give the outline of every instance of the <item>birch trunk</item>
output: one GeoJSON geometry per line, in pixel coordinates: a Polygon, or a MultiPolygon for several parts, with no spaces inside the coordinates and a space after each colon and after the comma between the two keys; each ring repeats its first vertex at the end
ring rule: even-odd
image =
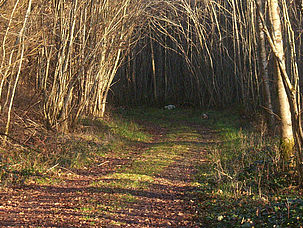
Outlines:
{"type": "Polygon", "coordinates": [[[277,52],[278,58],[275,58],[275,70],[278,92],[279,106],[280,106],[282,138],[281,137],[282,153],[283,157],[285,161],[289,163],[290,167],[294,165],[293,163],[294,151],[294,138],[292,126],[292,118],[290,108],[289,99],[288,101],[286,90],[282,78],[280,69],[279,64],[283,65],[283,68],[286,69],[285,64],[285,58],[283,46],[283,42],[281,28],[281,22],[279,13],[279,9],[278,0],[269,0],[269,5],[270,19],[272,26],[272,31],[273,43],[277,52]]]}

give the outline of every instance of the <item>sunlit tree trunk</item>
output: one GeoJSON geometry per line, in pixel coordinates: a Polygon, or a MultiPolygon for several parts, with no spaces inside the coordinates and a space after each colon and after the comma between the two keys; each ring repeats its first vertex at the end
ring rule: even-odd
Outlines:
{"type": "Polygon", "coordinates": [[[278,0],[269,0],[269,7],[270,19],[272,26],[272,31],[273,43],[277,52],[277,58],[275,58],[275,70],[278,92],[279,106],[280,106],[282,138],[281,141],[283,157],[285,161],[291,163],[288,165],[293,166],[294,144],[294,138],[292,126],[292,118],[291,114],[289,101],[287,97],[286,90],[283,82],[279,65],[284,66],[283,68],[285,69],[285,59],[283,47],[283,42],[281,28],[281,20],[280,20],[278,0]]]}
{"type": "MultiPolygon", "coordinates": [[[[156,69],[155,58],[153,42],[152,37],[150,39],[151,58],[152,67],[153,83],[153,92],[154,100],[157,101],[157,86],[156,73],[156,69]]],[[[152,36],[151,29],[150,31],[150,36],[152,36]]]]}

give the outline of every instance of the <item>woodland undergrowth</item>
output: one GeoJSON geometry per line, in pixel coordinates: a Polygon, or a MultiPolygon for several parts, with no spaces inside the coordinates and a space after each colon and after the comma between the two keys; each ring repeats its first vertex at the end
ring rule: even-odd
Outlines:
{"type": "Polygon", "coordinates": [[[213,121],[209,121],[210,125],[215,128],[220,132],[219,137],[223,142],[211,147],[208,155],[209,163],[206,165],[200,165],[197,177],[201,184],[198,200],[199,204],[200,215],[206,211],[207,215],[200,218],[203,224],[210,224],[216,227],[302,227],[303,223],[303,205],[302,192],[298,187],[294,176],[291,177],[284,167],[279,151],[279,140],[272,134],[268,136],[265,122],[262,120],[262,116],[258,114],[249,118],[246,116],[241,116],[237,113],[228,111],[226,112],[217,112],[211,114],[213,121]]]}
{"type": "Polygon", "coordinates": [[[140,130],[138,125],[131,121],[125,120],[121,120],[119,116],[112,115],[101,119],[97,119],[85,118],[81,120],[77,129],[68,134],[58,134],[54,132],[37,131],[36,134],[31,136],[25,143],[21,142],[20,138],[11,138],[10,143],[6,147],[2,147],[0,152],[0,186],[18,186],[29,183],[33,180],[42,179],[54,179],[66,174],[76,174],[77,170],[86,169],[92,164],[96,164],[106,156],[118,156],[123,157],[123,151],[127,148],[131,148],[133,142],[143,142],[149,139],[149,135],[140,130]]]}

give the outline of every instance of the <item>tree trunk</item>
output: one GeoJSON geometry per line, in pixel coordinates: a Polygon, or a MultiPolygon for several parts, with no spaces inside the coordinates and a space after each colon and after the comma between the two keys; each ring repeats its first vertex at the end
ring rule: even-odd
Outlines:
{"type": "Polygon", "coordinates": [[[278,96],[280,109],[281,119],[281,131],[282,129],[281,136],[282,154],[285,162],[289,163],[289,166],[292,167],[294,166],[293,160],[294,154],[294,138],[292,126],[292,120],[289,101],[287,97],[286,90],[282,78],[280,69],[279,64],[285,65],[285,59],[283,47],[283,42],[281,28],[281,23],[280,19],[279,10],[278,0],[269,0],[269,5],[270,19],[272,26],[272,32],[273,42],[275,47],[277,51],[278,58],[275,58],[275,70],[278,92],[278,96]]]}
{"type": "MultiPolygon", "coordinates": [[[[153,94],[155,102],[157,102],[157,85],[156,74],[156,70],[155,57],[153,43],[154,42],[152,38],[150,38],[150,42],[151,54],[152,72],[153,84],[153,94]]],[[[152,36],[151,31],[150,29],[150,36],[152,36]]]]}
{"type": "MultiPolygon", "coordinates": [[[[269,81],[268,68],[267,69],[268,63],[266,49],[266,44],[265,35],[263,29],[263,25],[259,15],[258,14],[259,41],[260,49],[261,69],[260,69],[262,76],[263,84],[265,99],[265,106],[267,110],[265,110],[269,113],[268,116],[268,123],[270,128],[272,128],[274,124],[274,119],[272,103],[270,89],[269,81]]],[[[263,3],[262,5],[262,0],[256,0],[263,15],[264,10],[263,3]]]]}

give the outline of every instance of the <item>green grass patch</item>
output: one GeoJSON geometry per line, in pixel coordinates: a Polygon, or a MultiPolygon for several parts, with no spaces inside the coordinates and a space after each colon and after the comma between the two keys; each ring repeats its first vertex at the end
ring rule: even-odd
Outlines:
{"type": "Polygon", "coordinates": [[[148,133],[144,132],[140,127],[140,126],[133,121],[121,118],[122,117],[115,117],[114,121],[107,122],[108,126],[109,126],[111,131],[113,134],[130,141],[145,142],[149,141],[151,137],[148,133]]]}
{"type": "Polygon", "coordinates": [[[92,186],[101,188],[104,187],[116,189],[145,189],[149,184],[153,182],[153,178],[147,175],[134,174],[130,173],[115,173],[104,176],[103,180],[93,183],[92,186]]]}
{"type": "Polygon", "coordinates": [[[139,158],[135,161],[134,162],[131,168],[130,172],[138,174],[143,174],[147,175],[152,176],[159,173],[165,168],[169,166],[174,160],[174,158],[176,158],[175,150],[168,144],[164,143],[164,144],[152,146],[151,148],[142,154],[140,158],[139,158]]]}
{"type": "Polygon", "coordinates": [[[120,114],[126,118],[133,121],[137,122],[137,120],[143,121],[147,123],[149,122],[159,126],[167,128],[178,127],[182,127],[182,122],[186,121],[187,122],[191,122],[198,123],[207,122],[208,120],[203,119],[202,115],[206,111],[198,109],[182,109],[178,108],[173,110],[165,110],[164,108],[142,107],[137,107],[139,108],[134,108],[126,110],[121,111],[120,114]]]}

